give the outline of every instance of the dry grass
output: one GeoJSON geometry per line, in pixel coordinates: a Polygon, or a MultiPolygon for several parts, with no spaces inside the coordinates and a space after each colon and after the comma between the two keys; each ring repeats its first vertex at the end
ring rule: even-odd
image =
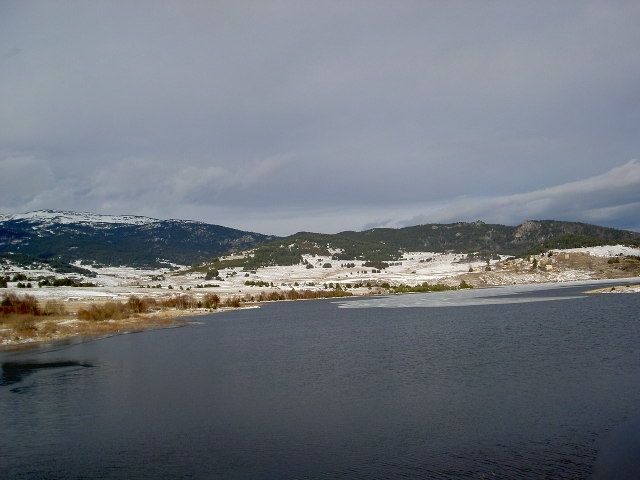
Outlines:
{"type": "Polygon", "coordinates": [[[22,316],[3,319],[0,325],[0,345],[6,345],[36,342],[42,342],[79,336],[96,337],[142,330],[182,325],[186,322],[181,318],[185,313],[175,311],[144,314],[134,317],[101,321],[89,320],[71,319],[67,316],[35,317],[22,316]]]}
{"type": "Polygon", "coordinates": [[[148,297],[130,296],[127,301],[107,301],[102,303],[70,302],[64,304],[58,300],[49,300],[42,307],[32,295],[19,296],[13,293],[8,294],[2,299],[0,317],[0,345],[6,345],[47,341],[77,336],[101,336],[153,328],[159,328],[184,324],[183,316],[209,312],[218,308],[229,309],[239,308],[251,302],[308,299],[349,295],[345,292],[336,290],[325,291],[293,290],[282,292],[263,292],[257,296],[233,296],[222,299],[216,294],[208,293],[201,297],[196,297],[190,294],[180,294],[160,299],[148,297]]]}
{"type": "MultiPolygon", "coordinates": [[[[34,297],[28,295],[20,296],[10,293],[2,298],[0,314],[0,345],[6,345],[47,341],[78,336],[101,336],[154,328],[160,328],[184,324],[185,310],[202,306],[191,297],[186,295],[169,298],[159,302],[152,298],[132,296],[126,302],[110,301],[99,304],[91,303],[82,303],[78,305],[69,305],[71,312],[58,300],[48,300],[42,308],[34,297]]],[[[209,298],[207,304],[211,308],[217,307],[219,300],[209,298]]]]}

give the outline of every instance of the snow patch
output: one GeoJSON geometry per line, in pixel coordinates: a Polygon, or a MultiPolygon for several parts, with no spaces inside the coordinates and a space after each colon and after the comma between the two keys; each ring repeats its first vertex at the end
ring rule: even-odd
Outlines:
{"type": "Polygon", "coordinates": [[[77,223],[86,224],[119,224],[144,225],[158,222],[159,220],[141,216],[124,215],[120,216],[114,215],[103,215],[85,212],[71,212],[52,210],[39,210],[21,214],[0,215],[0,221],[21,220],[32,222],[40,222],[45,226],[49,226],[55,224],[73,224],[77,223]]]}
{"type": "Polygon", "coordinates": [[[577,248],[561,250],[562,253],[585,253],[593,256],[605,258],[619,256],[640,256],[640,248],[621,245],[611,245],[607,246],[601,246],[577,248]]]}

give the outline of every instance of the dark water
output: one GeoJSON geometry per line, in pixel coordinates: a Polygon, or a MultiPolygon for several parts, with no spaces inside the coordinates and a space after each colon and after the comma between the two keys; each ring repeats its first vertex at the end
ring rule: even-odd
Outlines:
{"type": "Polygon", "coordinates": [[[357,300],[283,303],[194,319],[201,323],[178,329],[154,331],[18,354],[4,354],[0,393],[0,478],[154,478],[273,479],[393,478],[476,479],[510,478],[529,479],[635,478],[640,407],[640,295],[581,295],[585,287],[540,290],[502,289],[357,300]]]}

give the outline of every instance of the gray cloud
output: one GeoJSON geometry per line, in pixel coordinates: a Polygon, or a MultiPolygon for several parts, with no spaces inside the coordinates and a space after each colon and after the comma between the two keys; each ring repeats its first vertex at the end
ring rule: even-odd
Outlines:
{"type": "Polygon", "coordinates": [[[581,221],[603,224],[613,221],[627,228],[638,229],[640,225],[637,215],[637,209],[640,204],[640,163],[635,159],[622,166],[616,167],[600,175],[535,191],[503,196],[473,197],[466,197],[454,199],[446,204],[430,207],[428,213],[423,213],[404,220],[393,226],[404,226],[425,223],[480,219],[493,223],[516,224],[528,219],[553,219],[581,221]]]}
{"type": "MultiPolygon", "coordinates": [[[[64,208],[196,219],[270,233],[291,233],[297,230],[333,231],[412,218],[464,219],[470,215],[499,217],[512,222],[554,212],[544,195],[528,200],[530,192],[544,192],[586,181],[604,182],[638,156],[640,113],[639,5],[633,2],[568,1],[544,4],[521,2],[290,2],[119,1],[90,3],[73,0],[54,2],[23,2],[7,0],[0,9],[0,175],[8,179],[23,171],[22,190],[7,180],[0,196],[0,211],[8,213],[37,208],[64,208]],[[470,212],[465,199],[472,199],[478,210],[470,212]],[[485,211],[479,206],[499,202],[485,211]]],[[[570,219],[599,221],[614,226],[629,226],[628,206],[640,201],[633,189],[621,197],[619,190],[567,189],[563,202],[574,207],[554,210],[570,219]]]]}
{"type": "Polygon", "coordinates": [[[30,156],[7,156],[0,159],[0,205],[21,206],[40,194],[42,192],[51,189],[54,185],[54,176],[47,161],[30,156]]]}

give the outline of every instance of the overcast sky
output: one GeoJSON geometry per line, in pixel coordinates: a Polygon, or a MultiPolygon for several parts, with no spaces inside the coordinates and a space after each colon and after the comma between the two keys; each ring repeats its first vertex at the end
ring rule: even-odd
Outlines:
{"type": "Polygon", "coordinates": [[[477,220],[515,225],[532,218],[580,221],[640,231],[640,5],[638,1],[527,1],[327,0],[320,1],[2,0],[0,4],[0,214],[21,213],[44,208],[197,220],[268,234],[287,235],[301,230],[329,233],[374,227],[477,220]]]}

